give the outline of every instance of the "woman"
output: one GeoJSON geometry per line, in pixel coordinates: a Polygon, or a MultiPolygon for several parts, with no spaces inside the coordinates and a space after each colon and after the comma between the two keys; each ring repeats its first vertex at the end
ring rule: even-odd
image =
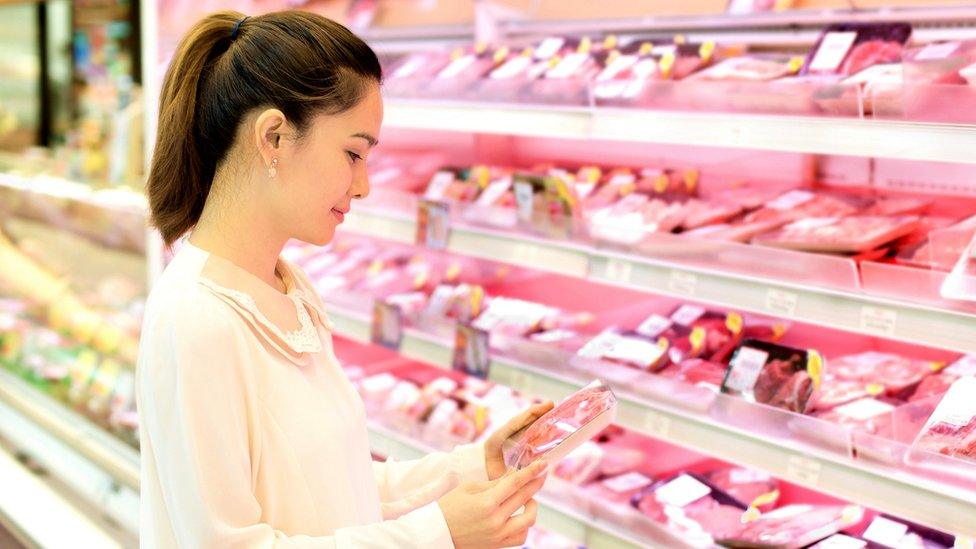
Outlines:
{"type": "Polygon", "coordinates": [[[152,221],[169,245],[193,229],[147,301],[137,376],[142,448],[141,542],[146,547],[501,547],[521,544],[537,513],[532,497],[544,481],[544,464],[507,474],[501,454],[501,441],[549,409],[552,403],[535,406],[497,431],[488,441],[406,463],[373,463],[370,456],[363,405],[333,355],[330,324],[321,301],[302,272],[277,257],[288,239],[326,245],[355,200],[368,195],[366,160],[382,125],[381,68],[372,49],[342,26],[320,16],[294,11],[251,17],[227,11],[210,15],[195,25],[180,44],[162,87],[158,135],[148,183],[152,221]]]}

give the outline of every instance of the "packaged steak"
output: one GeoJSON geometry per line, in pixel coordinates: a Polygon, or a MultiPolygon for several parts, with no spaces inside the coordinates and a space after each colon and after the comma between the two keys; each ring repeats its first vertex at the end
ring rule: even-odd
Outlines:
{"type": "Polygon", "coordinates": [[[568,397],[530,425],[511,436],[502,446],[506,465],[511,468],[521,469],[540,459],[545,459],[547,463],[554,464],[580,445],[598,434],[611,423],[615,417],[617,401],[611,389],[598,381],[594,381],[568,397]]]}
{"type": "Polygon", "coordinates": [[[725,533],[716,537],[716,542],[725,547],[797,549],[813,544],[861,521],[863,516],[863,509],[856,506],[817,505],[794,504],[786,506],[765,514],[754,520],[744,524],[734,531],[725,533]]]}
{"type": "Polygon", "coordinates": [[[616,328],[608,328],[589,341],[576,353],[581,357],[594,360],[605,360],[622,364],[643,370],[654,371],[666,365],[668,359],[667,354],[670,343],[666,337],[650,338],[634,332],[622,331],[616,328]]]}
{"type": "Polygon", "coordinates": [[[818,352],[811,350],[806,351],[751,339],[743,342],[736,350],[722,386],[722,392],[740,396],[750,401],[782,408],[799,413],[805,413],[814,391],[820,388],[823,370],[823,361],[818,352]]]}
{"type": "Polygon", "coordinates": [[[955,381],[963,377],[976,377],[976,355],[965,355],[941,371],[923,379],[910,398],[910,402],[923,400],[936,395],[945,394],[955,381]]]}
{"type": "Polygon", "coordinates": [[[633,99],[640,94],[648,80],[657,78],[659,71],[659,58],[653,55],[653,43],[646,41],[633,41],[629,45],[608,54],[603,68],[596,77],[593,86],[593,94],[598,103],[608,104],[621,103],[633,99]]]}
{"type": "Polygon", "coordinates": [[[681,522],[686,529],[689,521],[699,529],[713,536],[722,535],[741,526],[743,516],[746,511],[746,506],[717,487],[703,476],[692,473],[681,473],[649,486],[634,496],[632,503],[642,514],[654,521],[668,525],[681,522]]]}
{"type": "Polygon", "coordinates": [[[676,363],[672,363],[657,373],[662,376],[676,378],[690,384],[707,386],[716,390],[720,388],[725,377],[729,365],[695,358],[676,363]]]}
{"type": "Polygon", "coordinates": [[[815,217],[798,220],[772,232],[759,235],[752,239],[754,243],[770,246],[804,251],[834,253],[857,253],[875,249],[912,233],[918,225],[919,218],[915,216],[887,217],[880,216],[851,216],[847,217],[815,217]]]}
{"type": "Polygon", "coordinates": [[[888,547],[902,549],[948,549],[952,547],[957,547],[955,536],[913,523],[903,519],[884,514],[880,514],[871,521],[861,536],[862,539],[871,544],[870,547],[888,547]]]}
{"type": "Polygon", "coordinates": [[[940,370],[945,366],[944,362],[913,359],[892,353],[869,351],[862,353],[837,357],[829,361],[831,379],[835,380],[862,383],[865,387],[882,389],[875,394],[883,393],[894,398],[907,397],[913,388],[927,376],[940,370]]]}
{"type": "Polygon", "coordinates": [[[706,479],[745,506],[754,507],[763,512],[772,510],[779,498],[779,482],[768,473],[764,471],[735,466],[726,466],[705,474],[706,479]]]}
{"type": "Polygon", "coordinates": [[[913,444],[913,450],[925,451],[976,462],[976,377],[963,377],[955,381],[925,425],[913,444]]]}
{"type": "Polygon", "coordinates": [[[911,35],[911,25],[907,23],[845,23],[832,25],[826,28],[810,52],[801,74],[832,74],[851,75],[873,65],[884,63],[895,63],[901,61],[904,47],[911,35]]]}
{"type": "Polygon", "coordinates": [[[753,82],[773,80],[795,74],[802,67],[803,59],[784,55],[754,55],[729,58],[690,76],[687,80],[726,81],[740,81],[753,82]]]}
{"type": "Polygon", "coordinates": [[[653,479],[639,472],[633,471],[601,479],[590,484],[586,488],[591,495],[605,502],[618,505],[629,505],[634,496],[653,483],[653,479]]]}

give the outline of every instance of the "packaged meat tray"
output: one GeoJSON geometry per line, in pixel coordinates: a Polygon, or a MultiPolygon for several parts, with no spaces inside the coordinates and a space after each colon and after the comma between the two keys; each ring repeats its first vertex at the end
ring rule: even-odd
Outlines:
{"type": "Polygon", "coordinates": [[[521,469],[540,459],[545,459],[547,463],[554,464],[583,443],[592,438],[609,425],[615,417],[617,401],[611,389],[598,381],[594,381],[567,398],[533,423],[510,437],[503,446],[503,451],[506,465],[512,468],[521,469]]]}
{"type": "Polygon", "coordinates": [[[691,473],[682,473],[651,485],[633,497],[632,503],[643,515],[655,522],[685,528],[693,527],[712,536],[722,535],[741,527],[746,506],[717,487],[703,476],[691,473]]]}
{"type": "Polygon", "coordinates": [[[755,507],[764,512],[772,510],[779,498],[779,482],[768,473],[764,471],[734,466],[727,466],[704,474],[706,479],[745,506],[755,507]]]}
{"type": "Polygon", "coordinates": [[[976,377],[963,377],[956,381],[939,404],[914,442],[913,450],[924,451],[976,462],[976,377]]]}
{"type": "Polygon", "coordinates": [[[890,435],[893,420],[892,413],[896,408],[893,404],[873,398],[867,397],[839,406],[827,411],[814,414],[819,418],[856,430],[875,435],[890,435]]]}
{"type": "Polygon", "coordinates": [[[749,82],[775,80],[796,73],[802,65],[804,59],[781,55],[773,56],[745,56],[729,58],[720,62],[689,77],[688,80],[726,81],[745,81],[749,82]]]}
{"type": "MultiPolygon", "coordinates": [[[[887,395],[896,398],[907,397],[913,388],[927,376],[942,369],[946,364],[938,361],[928,361],[909,358],[897,354],[870,351],[862,353],[837,357],[829,361],[830,380],[862,383],[869,390],[879,388],[887,395]]],[[[882,391],[874,391],[877,395],[882,391]]]]}
{"type": "Polygon", "coordinates": [[[843,218],[833,217],[815,217],[796,221],[776,231],[754,237],[753,242],[759,244],[802,251],[852,254],[875,249],[896,240],[913,232],[918,225],[919,218],[915,216],[889,217],[874,216],[852,216],[843,218]]]}
{"type": "Polygon", "coordinates": [[[938,373],[929,376],[923,379],[908,401],[913,402],[926,399],[936,395],[941,395],[946,393],[955,381],[963,377],[976,377],[976,355],[965,355],[938,373]]]}
{"type": "Polygon", "coordinates": [[[864,531],[861,538],[870,544],[870,548],[881,547],[887,547],[901,549],[948,549],[955,546],[955,536],[887,515],[882,514],[875,517],[864,531]]]}
{"type": "Polygon", "coordinates": [[[856,506],[813,505],[795,504],[777,509],[741,526],[735,530],[716,537],[716,542],[727,547],[754,548],[799,549],[829,537],[861,521],[864,510],[856,506]]]}
{"type": "Polygon", "coordinates": [[[810,52],[801,74],[834,74],[851,75],[873,65],[885,63],[896,63],[901,61],[904,48],[912,33],[911,25],[907,23],[845,23],[832,25],[826,28],[810,52]]]}
{"type": "Polygon", "coordinates": [[[733,356],[722,387],[722,392],[740,396],[750,401],[782,408],[799,413],[804,413],[816,389],[820,387],[823,371],[823,361],[818,352],[812,350],[806,351],[751,339],[743,342],[733,356]]]}

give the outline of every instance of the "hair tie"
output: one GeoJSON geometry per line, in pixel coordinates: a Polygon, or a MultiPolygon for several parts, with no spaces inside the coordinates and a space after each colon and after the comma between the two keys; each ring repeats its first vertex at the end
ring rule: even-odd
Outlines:
{"type": "Polygon", "coordinates": [[[250,16],[245,16],[234,25],[230,38],[232,41],[236,40],[240,30],[241,26],[250,16]]]}

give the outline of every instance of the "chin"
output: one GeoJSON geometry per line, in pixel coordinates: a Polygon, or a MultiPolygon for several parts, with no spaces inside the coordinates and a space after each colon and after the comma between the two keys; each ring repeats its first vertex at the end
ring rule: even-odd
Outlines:
{"type": "Polygon", "coordinates": [[[317,246],[325,246],[332,242],[335,236],[335,226],[328,226],[326,227],[321,227],[317,230],[300,239],[305,242],[317,246]]]}

